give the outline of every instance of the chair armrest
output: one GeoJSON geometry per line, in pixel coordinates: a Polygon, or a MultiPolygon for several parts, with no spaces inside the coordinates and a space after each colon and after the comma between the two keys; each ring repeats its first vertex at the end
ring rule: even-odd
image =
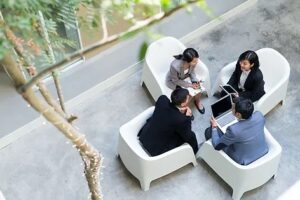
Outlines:
{"type": "Polygon", "coordinates": [[[147,157],[142,164],[142,168],[144,172],[155,179],[164,175],[168,174],[173,171],[174,171],[183,166],[194,161],[195,161],[195,156],[193,152],[193,150],[189,144],[186,143],[182,145],[169,151],[157,156],[151,157],[147,157]]]}
{"type": "Polygon", "coordinates": [[[152,106],[147,109],[131,120],[125,124],[120,127],[120,137],[122,137],[127,144],[129,145],[133,142],[131,141],[135,141],[138,133],[141,128],[142,128],[146,121],[152,114],[154,110],[154,106],[152,106]]]}
{"type": "Polygon", "coordinates": [[[219,84],[220,85],[226,84],[229,80],[234,70],[236,65],[236,61],[235,61],[233,62],[232,62],[227,65],[221,69],[218,75],[217,80],[215,83],[215,84],[212,90],[212,94],[214,94],[218,91],[220,92],[219,84]]]}
{"type": "Polygon", "coordinates": [[[255,105],[255,109],[260,111],[264,115],[266,114],[273,108],[281,101],[284,100],[284,99],[286,95],[288,83],[288,80],[284,80],[286,81],[281,81],[278,83],[268,91],[257,101],[255,105]]]}
{"type": "Polygon", "coordinates": [[[197,77],[199,80],[203,80],[204,81],[203,85],[205,88],[209,96],[210,94],[211,89],[210,76],[209,71],[206,65],[200,60],[199,59],[197,67],[195,68],[195,72],[197,77]]]}

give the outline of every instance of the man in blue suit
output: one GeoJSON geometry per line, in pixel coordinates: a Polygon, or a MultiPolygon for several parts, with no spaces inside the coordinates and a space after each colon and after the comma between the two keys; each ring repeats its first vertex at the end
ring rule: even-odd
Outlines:
{"type": "Polygon", "coordinates": [[[211,126],[205,132],[205,136],[207,140],[211,138],[213,146],[217,150],[222,150],[233,159],[233,160],[242,165],[247,165],[256,160],[264,155],[268,152],[268,147],[265,140],[264,129],[265,120],[262,114],[258,111],[253,113],[254,109],[254,105],[250,99],[244,99],[236,97],[234,105],[233,103],[232,111],[238,120],[238,122],[228,127],[225,134],[222,133],[220,129],[217,128],[217,124],[214,118],[211,119],[211,126]]]}

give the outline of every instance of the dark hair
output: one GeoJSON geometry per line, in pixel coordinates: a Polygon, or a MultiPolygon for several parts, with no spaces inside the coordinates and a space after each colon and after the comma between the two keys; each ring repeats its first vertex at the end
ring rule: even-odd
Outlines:
{"type": "Polygon", "coordinates": [[[183,54],[175,55],[174,58],[179,59],[180,59],[189,63],[192,62],[193,59],[195,58],[199,58],[199,54],[198,53],[195,49],[191,48],[188,48],[184,50],[183,54]]]}
{"type": "Polygon", "coordinates": [[[250,118],[250,117],[252,114],[254,110],[254,106],[251,100],[250,99],[246,99],[238,97],[234,99],[235,107],[235,112],[237,112],[241,114],[242,118],[242,119],[246,119],[250,118]]]}
{"type": "Polygon", "coordinates": [[[174,105],[179,106],[181,105],[181,103],[185,102],[187,97],[189,93],[187,89],[181,88],[176,88],[171,94],[171,100],[174,105]]]}
{"type": "Polygon", "coordinates": [[[240,55],[238,60],[236,64],[237,67],[240,67],[240,61],[245,60],[247,60],[251,63],[249,64],[254,64],[253,67],[253,69],[255,69],[259,68],[259,60],[258,56],[254,51],[250,50],[249,50],[247,51],[246,51],[240,55]]]}

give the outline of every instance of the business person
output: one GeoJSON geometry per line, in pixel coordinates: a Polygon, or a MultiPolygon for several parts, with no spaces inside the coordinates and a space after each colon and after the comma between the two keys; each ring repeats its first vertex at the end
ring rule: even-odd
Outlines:
{"type": "MultiPolygon", "coordinates": [[[[191,88],[196,89],[200,88],[200,80],[196,78],[195,69],[199,63],[198,64],[199,59],[199,55],[197,51],[195,49],[191,48],[186,48],[183,53],[178,55],[174,56],[175,59],[171,62],[170,69],[167,75],[166,80],[166,84],[169,88],[173,90],[177,87],[187,88],[191,88]]],[[[201,102],[200,101],[201,93],[199,93],[194,96],[194,103],[197,109],[201,114],[205,114],[205,109],[201,102]]],[[[192,95],[190,95],[190,99],[192,99],[192,95]]]]}
{"type": "Polygon", "coordinates": [[[238,120],[238,122],[228,127],[225,134],[221,132],[221,130],[217,128],[217,124],[214,118],[211,119],[211,127],[207,128],[205,132],[205,137],[207,140],[211,138],[212,140],[212,144],[216,150],[222,150],[232,158],[233,160],[242,165],[247,165],[256,160],[264,155],[268,152],[268,147],[265,140],[264,129],[265,120],[262,114],[258,111],[253,113],[254,107],[252,101],[249,99],[238,98],[237,96],[233,105],[232,111],[238,120]]]}
{"type": "Polygon", "coordinates": [[[250,99],[254,102],[260,99],[265,93],[264,88],[264,84],[263,75],[260,69],[259,68],[259,59],[257,55],[254,51],[248,50],[240,55],[238,60],[236,64],[236,67],[227,84],[231,85],[234,88],[238,91],[238,96],[250,99]]]}
{"type": "Polygon", "coordinates": [[[153,115],[148,119],[146,123],[140,131],[138,135],[141,143],[145,150],[152,156],[156,156],[175,148],[181,145],[186,142],[192,147],[195,154],[198,150],[198,145],[197,140],[195,134],[191,129],[192,112],[188,106],[188,97],[189,95],[188,90],[181,88],[177,88],[172,92],[171,97],[171,101],[164,95],[160,96],[157,101],[155,105],[155,109],[153,115]]]}

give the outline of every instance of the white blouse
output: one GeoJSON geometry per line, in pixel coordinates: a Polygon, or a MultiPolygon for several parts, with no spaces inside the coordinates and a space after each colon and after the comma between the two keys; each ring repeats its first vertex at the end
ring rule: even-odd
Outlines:
{"type": "Polygon", "coordinates": [[[247,71],[242,71],[240,78],[240,80],[238,86],[241,90],[245,90],[244,85],[246,80],[248,76],[251,71],[251,70],[247,71]]]}

